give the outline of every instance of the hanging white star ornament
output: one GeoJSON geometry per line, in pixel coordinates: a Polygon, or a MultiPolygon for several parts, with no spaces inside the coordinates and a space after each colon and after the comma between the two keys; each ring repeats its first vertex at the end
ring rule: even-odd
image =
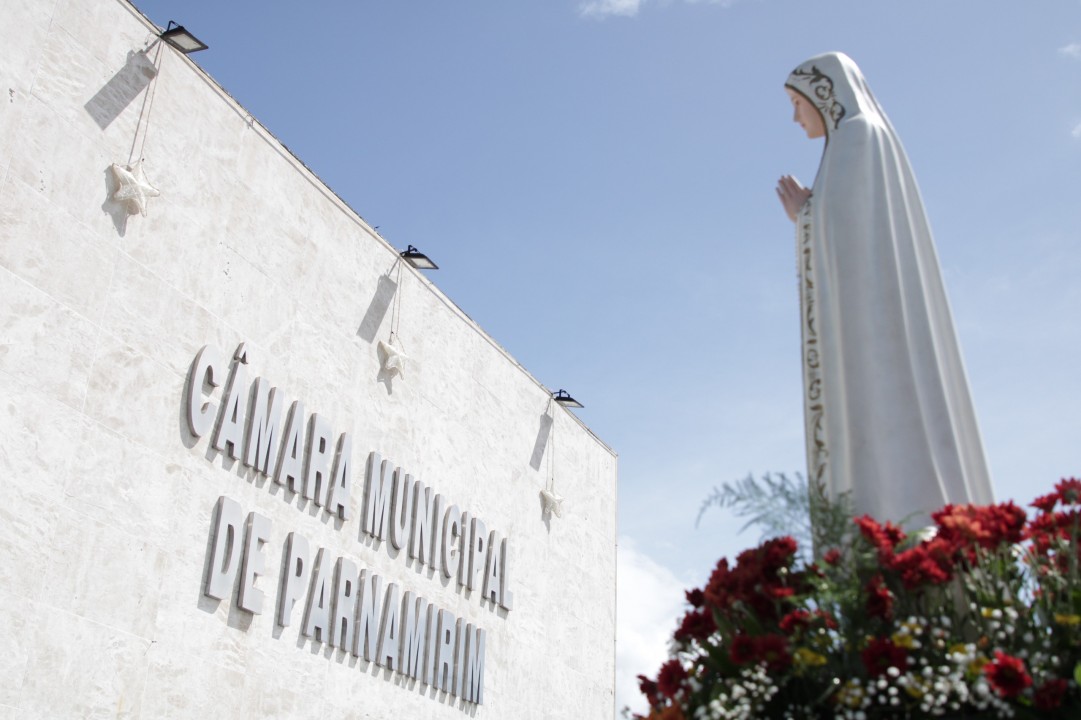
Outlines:
{"type": "Polygon", "coordinates": [[[111,169],[118,186],[112,197],[113,200],[126,206],[130,215],[138,213],[145,217],[147,213],[147,202],[149,198],[160,196],[160,192],[147,181],[142,165],[142,158],[132,165],[124,166],[112,164],[111,169]]]}
{"type": "Polygon", "coordinates": [[[541,495],[545,513],[552,514],[561,519],[561,509],[564,498],[551,491],[545,489],[541,491],[541,495]]]}
{"type": "Polygon", "coordinates": [[[380,341],[378,346],[383,355],[382,368],[391,375],[398,374],[404,376],[404,371],[405,363],[409,358],[401,349],[392,344],[393,341],[389,342],[380,341]]]}

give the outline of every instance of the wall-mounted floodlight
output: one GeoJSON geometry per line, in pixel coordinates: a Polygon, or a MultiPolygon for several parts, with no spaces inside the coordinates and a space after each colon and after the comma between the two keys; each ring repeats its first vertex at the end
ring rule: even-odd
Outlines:
{"type": "Polygon", "coordinates": [[[429,258],[424,254],[420,252],[412,245],[408,245],[407,250],[401,252],[400,255],[406,262],[416,269],[429,270],[438,269],[438,266],[429,258]]]}
{"type": "Polygon", "coordinates": [[[188,54],[207,49],[207,45],[196,38],[182,26],[177,25],[174,21],[169,21],[167,29],[161,33],[160,38],[183,54],[188,54]]]}
{"type": "Polygon", "coordinates": [[[571,408],[583,408],[584,406],[578,401],[571,397],[567,391],[560,389],[552,395],[554,401],[561,406],[571,408]]]}

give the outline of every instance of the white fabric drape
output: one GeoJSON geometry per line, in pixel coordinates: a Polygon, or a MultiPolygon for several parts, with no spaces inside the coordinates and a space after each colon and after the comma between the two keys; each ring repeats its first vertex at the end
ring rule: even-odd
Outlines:
{"type": "Polygon", "coordinates": [[[932,238],[917,185],[899,138],[852,60],[841,53],[827,53],[804,62],[789,76],[786,86],[808,98],[822,114],[827,130],[826,145],[810,199],[797,217],[797,250],[800,286],[808,470],[810,479],[823,482],[832,498],[849,491],[855,512],[916,526],[929,524],[929,513],[947,503],[990,503],[993,497],[978,428],[932,238]]]}

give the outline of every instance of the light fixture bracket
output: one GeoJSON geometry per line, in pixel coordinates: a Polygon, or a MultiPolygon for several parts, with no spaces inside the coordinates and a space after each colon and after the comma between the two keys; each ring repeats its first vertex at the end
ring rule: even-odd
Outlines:
{"type": "Polygon", "coordinates": [[[583,408],[584,405],[569,395],[567,391],[561,389],[552,394],[553,400],[558,404],[564,407],[571,408],[583,408]]]}

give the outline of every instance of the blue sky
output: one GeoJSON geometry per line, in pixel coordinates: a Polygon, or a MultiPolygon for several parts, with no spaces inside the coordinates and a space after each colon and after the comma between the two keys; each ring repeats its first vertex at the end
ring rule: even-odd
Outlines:
{"type": "Polygon", "coordinates": [[[177,19],[211,47],[194,59],[395,246],[417,245],[442,267],[431,279],[542,382],[567,389],[587,405],[577,414],[620,455],[620,703],[629,702],[632,675],[656,670],[684,588],[703,583],[718,556],[735,553],[757,538],[717,511],[694,529],[697,507],[714,484],[754,473],[801,470],[803,463],[798,321],[793,230],[772,193],[778,176],[791,172],[810,185],[822,147],[795,127],[782,84],[790,69],[814,53],[842,49],[857,60],[904,142],[928,207],[998,497],[1026,502],[1063,475],[1081,475],[1081,322],[1081,1],[1054,0],[1034,5],[1000,0],[912,0],[901,2],[774,0],[539,0],[451,2],[135,0],[157,25],[177,19]]]}

